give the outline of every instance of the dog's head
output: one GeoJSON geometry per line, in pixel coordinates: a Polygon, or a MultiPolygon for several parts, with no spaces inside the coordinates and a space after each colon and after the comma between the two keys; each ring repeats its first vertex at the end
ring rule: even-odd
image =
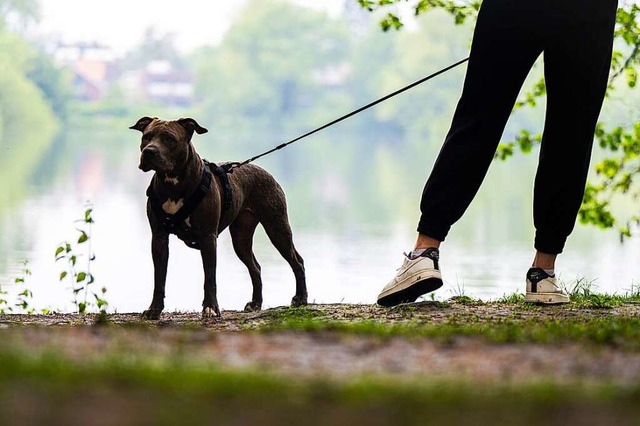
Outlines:
{"type": "Polygon", "coordinates": [[[206,133],[207,129],[203,128],[193,118],[183,118],[176,120],[162,120],[157,118],[143,117],[134,125],[129,128],[142,132],[141,151],[139,168],[145,172],[152,170],[166,174],[174,173],[177,167],[183,166],[188,160],[191,147],[191,139],[194,132],[201,134],[206,133]]]}

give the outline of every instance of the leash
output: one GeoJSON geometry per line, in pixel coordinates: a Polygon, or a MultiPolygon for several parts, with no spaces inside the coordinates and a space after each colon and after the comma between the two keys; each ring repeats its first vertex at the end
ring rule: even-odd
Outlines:
{"type": "Polygon", "coordinates": [[[234,169],[250,163],[258,159],[290,145],[329,127],[334,125],[389,99],[425,82],[434,78],[466,62],[470,59],[468,57],[412,83],[385,96],[367,104],[340,117],[300,136],[285,143],[283,143],[269,150],[248,159],[242,162],[237,162],[227,163],[224,168],[226,172],[231,173],[234,169]]]}

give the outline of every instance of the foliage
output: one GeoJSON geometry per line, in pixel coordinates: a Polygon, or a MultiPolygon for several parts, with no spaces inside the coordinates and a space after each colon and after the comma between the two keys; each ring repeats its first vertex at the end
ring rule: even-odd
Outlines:
{"type": "Polygon", "coordinates": [[[36,54],[33,48],[16,35],[0,30],[0,102],[0,147],[2,154],[0,158],[0,181],[12,183],[5,186],[0,196],[0,206],[8,206],[16,198],[21,197],[24,192],[27,181],[32,175],[46,155],[59,126],[49,100],[38,85],[32,80],[34,69],[36,54]]]}
{"type": "Polygon", "coordinates": [[[68,282],[73,296],[72,302],[76,307],[78,313],[84,314],[90,308],[95,306],[101,314],[106,313],[106,308],[108,304],[104,296],[107,290],[104,286],[98,291],[94,290],[94,285],[95,279],[91,271],[91,262],[95,261],[95,256],[91,249],[91,231],[94,221],[92,217],[92,208],[89,206],[84,213],[84,218],[76,221],[76,223],[81,223],[81,226],[76,228],[79,234],[76,244],[66,241],[56,248],[55,255],[56,262],[60,261],[66,262],[65,269],[60,272],[59,278],[60,282],[68,282]],[[78,259],[83,256],[87,257],[85,269],[80,269],[78,265],[78,259]],[[86,250],[83,254],[80,251],[83,244],[87,246],[86,250]]]}
{"type": "Polygon", "coordinates": [[[7,26],[8,21],[15,18],[18,23],[23,26],[38,19],[40,14],[39,5],[39,0],[0,0],[0,31],[7,26]]]}
{"type": "Polygon", "coordinates": [[[28,68],[25,76],[34,83],[42,93],[45,102],[50,105],[52,111],[60,121],[66,122],[69,112],[69,105],[71,102],[73,93],[71,75],[66,69],[56,66],[48,55],[40,51],[36,51],[32,55],[28,63],[28,68]]]}
{"type": "MultiPolygon", "coordinates": [[[[202,104],[203,121],[214,123],[220,144],[236,144],[253,139],[261,147],[275,142],[260,138],[256,141],[256,135],[270,133],[282,138],[294,134],[301,128],[317,123],[317,116],[324,117],[327,110],[319,111],[315,107],[327,92],[323,90],[322,77],[323,71],[339,71],[348,47],[344,42],[346,30],[340,23],[327,20],[322,13],[282,2],[266,1],[252,1],[246,5],[247,13],[240,14],[229,30],[222,44],[214,48],[203,48],[196,54],[195,61],[197,82],[196,91],[202,104]]],[[[332,103],[330,98],[323,101],[332,103]]],[[[283,153],[284,159],[290,154],[283,153]]]]}
{"type": "MultiPolygon", "coordinates": [[[[622,238],[630,236],[634,225],[640,225],[640,213],[633,214],[631,218],[623,219],[612,211],[612,199],[619,195],[637,202],[640,197],[640,186],[637,181],[640,177],[640,123],[609,127],[602,123],[599,124],[595,135],[600,147],[609,153],[607,157],[595,165],[596,177],[589,182],[579,216],[580,222],[606,228],[618,227],[622,238]]],[[[608,94],[621,87],[615,84],[619,77],[624,76],[627,88],[633,90],[637,85],[640,62],[640,6],[634,2],[623,2],[618,10],[615,33],[616,49],[613,55],[608,94]]],[[[460,24],[477,17],[481,1],[460,2],[448,0],[357,0],[360,5],[370,11],[379,11],[384,12],[400,4],[410,3],[416,16],[438,8],[452,15],[456,24],[460,24]]],[[[501,143],[495,157],[502,160],[512,157],[516,149],[524,153],[530,153],[533,147],[539,145],[541,138],[540,134],[533,135],[527,130],[522,130],[513,141],[501,143]]],[[[525,107],[535,107],[540,97],[546,93],[545,81],[541,79],[515,104],[515,110],[525,107]]],[[[402,28],[403,24],[396,12],[388,12],[381,20],[380,24],[383,31],[402,28]]]]}
{"type": "Polygon", "coordinates": [[[595,282],[581,278],[571,285],[562,284],[564,291],[570,295],[571,304],[583,308],[606,309],[616,308],[626,303],[634,303],[640,301],[640,289],[633,287],[623,295],[615,294],[605,294],[594,292],[596,287],[595,282]]]}
{"type": "Polygon", "coordinates": [[[172,33],[161,33],[152,27],[146,29],[141,43],[134,49],[126,53],[120,65],[125,69],[143,69],[147,66],[149,62],[156,60],[166,60],[179,69],[183,69],[186,65],[185,60],[176,47],[175,42],[176,34],[172,33]]]}
{"type": "Polygon", "coordinates": [[[30,304],[33,297],[33,293],[26,285],[27,277],[31,275],[31,271],[28,267],[28,261],[26,260],[22,262],[22,267],[20,273],[11,279],[16,287],[15,291],[14,301],[9,300],[9,292],[0,286],[0,314],[3,314],[16,311],[31,314],[35,313],[35,311],[30,304]]]}

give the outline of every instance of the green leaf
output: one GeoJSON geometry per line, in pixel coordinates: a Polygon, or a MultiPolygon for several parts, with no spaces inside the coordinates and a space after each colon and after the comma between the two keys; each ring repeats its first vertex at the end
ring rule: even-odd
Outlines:
{"type": "Polygon", "coordinates": [[[86,233],[87,232],[81,231],[81,234],[78,239],[78,244],[81,244],[85,242],[89,239],[86,233]]]}
{"type": "Polygon", "coordinates": [[[61,253],[64,251],[64,247],[60,246],[56,249],[55,253],[55,257],[56,257],[61,253]]]}
{"type": "Polygon", "coordinates": [[[78,310],[81,314],[85,313],[87,307],[87,303],[85,302],[82,302],[78,303],[78,310]]]}
{"type": "Polygon", "coordinates": [[[62,271],[60,274],[59,280],[62,281],[67,275],[68,274],[67,271],[62,271]]]}
{"type": "Polygon", "coordinates": [[[84,272],[79,272],[76,277],[76,282],[80,282],[85,280],[87,276],[88,275],[84,272]]]}

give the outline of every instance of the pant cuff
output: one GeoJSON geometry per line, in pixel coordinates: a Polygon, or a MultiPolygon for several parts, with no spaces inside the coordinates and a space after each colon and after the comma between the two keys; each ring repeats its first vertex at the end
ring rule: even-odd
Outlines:
{"type": "Polygon", "coordinates": [[[425,218],[421,218],[418,224],[417,230],[419,233],[435,239],[441,242],[444,241],[450,229],[451,225],[446,225],[438,224],[431,220],[425,218]]]}
{"type": "Polygon", "coordinates": [[[567,237],[563,237],[556,234],[547,234],[537,231],[535,237],[534,248],[538,251],[543,253],[552,254],[558,254],[562,253],[567,237]]]}

